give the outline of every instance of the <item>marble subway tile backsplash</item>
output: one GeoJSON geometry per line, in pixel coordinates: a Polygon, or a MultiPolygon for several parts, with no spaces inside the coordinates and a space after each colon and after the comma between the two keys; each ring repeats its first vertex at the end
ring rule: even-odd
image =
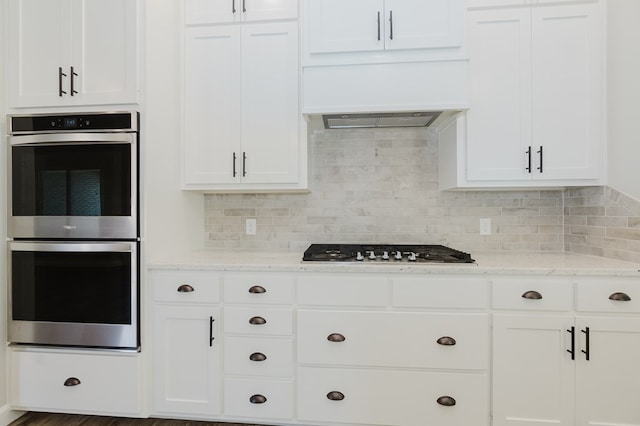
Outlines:
{"type": "Polygon", "coordinates": [[[439,190],[438,139],[434,130],[422,129],[372,129],[315,131],[310,141],[310,193],[300,194],[206,194],[206,247],[303,251],[310,243],[342,242],[443,244],[465,251],[567,251],[640,262],[640,202],[607,187],[593,187],[543,191],[475,191],[443,192],[439,190]],[[482,217],[491,219],[491,235],[480,235],[479,222],[482,217]],[[246,218],[256,218],[257,235],[245,235],[246,218]]]}
{"type": "Polygon", "coordinates": [[[303,250],[311,243],[334,242],[407,243],[442,244],[470,252],[481,250],[560,251],[564,249],[563,212],[563,191],[485,191],[443,192],[439,190],[438,139],[434,130],[422,129],[380,129],[326,130],[316,131],[310,141],[310,193],[300,194],[206,194],[206,246],[212,248],[232,248],[286,250],[303,250]],[[492,235],[479,235],[479,218],[491,218],[492,235]],[[257,235],[245,235],[245,220],[254,217],[257,221],[257,235]]]}

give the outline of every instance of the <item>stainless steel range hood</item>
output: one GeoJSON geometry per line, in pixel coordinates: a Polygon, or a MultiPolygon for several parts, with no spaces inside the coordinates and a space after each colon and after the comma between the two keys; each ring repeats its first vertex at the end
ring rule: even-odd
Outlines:
{"type": "Polygon", "coordinates": [[[429,127],[443,113],[440,111],[417,111],[415,112],[383,113],[364,113],[323,115],[323,121],[326,129],[374,128],[407,127],[429,127]]]}

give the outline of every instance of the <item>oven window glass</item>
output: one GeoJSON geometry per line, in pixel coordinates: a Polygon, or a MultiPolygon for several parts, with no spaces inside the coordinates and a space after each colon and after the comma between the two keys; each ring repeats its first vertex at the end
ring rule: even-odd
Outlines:
{"type": "Polygon", "coordinates": [[[132,324],[132,262],[130,253],[110,252],[49,252],[13,251],[11,262],[12,268],[11,287],[12,315],[14,320],[112,324],[132,324]]]}
{"type": "Polygon", "coordinates": [[[100,145],[94,144],[87,145],[41,146],[13,146],[12,151],[12,203],[14,216],[131,216],[131,144],[109,144],[100,145]]]}

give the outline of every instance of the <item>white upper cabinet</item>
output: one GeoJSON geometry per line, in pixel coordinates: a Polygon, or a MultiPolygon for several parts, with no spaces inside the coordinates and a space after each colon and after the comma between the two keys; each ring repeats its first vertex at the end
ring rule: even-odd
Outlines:
{"type": "Polygon", "coordinates": [[[8,104],[9,108],[138,103],[138,2],[129,0],[49,0],[45,2],[37,0],[8,0],[7,62],[8,104]]]}
{"type": "Polygon", "coordinates": [[[305,6],[309,53],[363,52],[381,50],[422,49],[462,46],[463,5],[462,0],[305,0],[305,6]]]}
{"type": "Polygon", "coordinates": [[[599,3],[503,8],[468,11],[468,27],[471,80],[470,108],[467,114],[466,137],[466,157],[464,166],[463,186],[545,186],[597,184],[601,178],[604,141],[603,128],[603,46],[602,13],[599,3]]]}
{"type": "Polygon", "coordinates": [[[224,23],[260,21],[264,20],[295,19],[298,13],[297,0],[185,0],[185,22],[187,25],[224,23]]]}

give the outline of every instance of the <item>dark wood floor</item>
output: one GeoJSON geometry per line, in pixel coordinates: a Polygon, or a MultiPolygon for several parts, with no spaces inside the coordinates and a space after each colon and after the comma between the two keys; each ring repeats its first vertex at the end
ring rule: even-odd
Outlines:
{"type": "Polygon", "coordinates": [[[233,423],[222,423],[182,420],[158,419],[142,419],[94,416],[43,413],[29,412],[13,422],[8,426],[260,426],[258,425],[252,425],[233,423]]]}

